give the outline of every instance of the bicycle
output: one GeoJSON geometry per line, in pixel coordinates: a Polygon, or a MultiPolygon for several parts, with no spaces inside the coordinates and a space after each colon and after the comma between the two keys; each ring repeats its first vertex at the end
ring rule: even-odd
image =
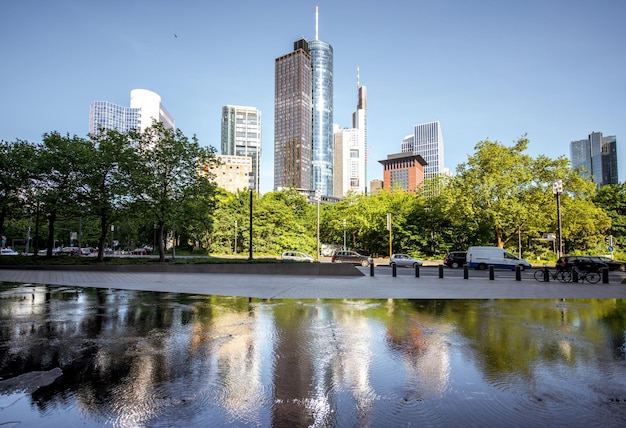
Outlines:
{"type": "Polygon", "coordinates": [[[544,269],[539,269],[535,271],[534,276],[535,279],[540,282],[548,282],[550,278],[553,280],[557,280],[564,283],[567,282],[571,282],[572,277],[571,276],[571,272],[566,270],[560,271],[559,270],[555,271],[551,271],[547,269],[543,268],[544,269]],[[548,276],[546,281],[546,272],[548,276]]]}
{"type": "Polygon", "coordinates": [[[580,282],[584,282],[586,281],[589,283],[594,284],[599,282],[601,278],[601,277],[600,273],[596,271],[592,271],[575,269],[575,271],[577,275],[580,282]]]}

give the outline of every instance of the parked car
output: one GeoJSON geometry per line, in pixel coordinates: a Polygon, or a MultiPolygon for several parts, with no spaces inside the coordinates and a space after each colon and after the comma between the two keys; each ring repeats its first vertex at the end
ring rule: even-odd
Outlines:
{"type": "Polygon", "coordinates": [[[612,271],[617,270],[622,272],[626,272],[626,262],[622,261],[617,261],[612,259],[608,257],[600,256],[591,256],[590,258],[594,261],[605,264],[612,271]]]}
{"type": "Polygon", "coordinates": [[[456,269],[462,267],[466,262],[466,258],[467,252],[463,251],[454,251],[446,255],[444,259],[444,265],[448,266],[448,267],[456,269]]]}
{"type": "Polygon", "coordinates": [[[373,264],[373,259],[370,257],[351,250],[341,250],[335,252],[332,257],[331,260],[332,263],[346,263],[359,264],[364,267],[366,267],[373,264]]]}
{"type": "Polygon", "coordinates": [[[4,255],[11,256],[19,255],[19,253],[11,248],[7,248],[9,247],[0,249],[0,255],[4,255]]]}
{"type": "Polygon", "coordinates": [[[391,254],[389,266],[394,266],[392,265],[410,267],[422,266],[422,261],[414,258],[406,254],[391,254]]]}
{"type": "MultiPolygon", "coordinates": [[[[47,254],[47,249],[41,249],[37,251],[37,255],[40,256],[46,256],[47,254]]],[[[57,247],[52,249],[52,255],[56,255],[60,253],[62,249],[63,248],[57,247]]]]}
{"type": "Polygon", "coordinates": [[[68,255],[72,256],[75,255],[79,255],[79,248],[77,247],[64,247],[57,253],[60,255],[68,255]]]}
{"type": "Polygon", "coordinates": [[[144,247],[139,247],[141,248],[135,248],[135,249],[131,251],[131,255],[148,255],[149,253],[148,249],[144,247]]]}
{"type": "Polygon", "coordinates": [[[466,262],[470,268],[481,270],[485,269],[489,266],[492,266],[496,269],[509,269],[514,270],[519,266],[522,270],[531,268],[532,267],[529,262],[516,256],[502,248],[491,246],[473,246],[468,248],[466,258],[466,262]]]}
{"type": "Polygon", "coordinates": [[[315,261],[313,257],[305,253],[297,251],[285,251],[287,252],[283,252],[281,256],[282,260],[286,260],[300,262],[305,262],[312,263],[315,261]]]}
{"type": "Polygon", "coordinates": [[[557,270],[570,270],[575,267],[579,270],[586,271],[597,271],[607,266],[610,270],[615,270],[626,271],[626,262],[622,262],[611,260],[610,258],[598,256],[565,256],[558,259],[556,263],[557,270]]]}

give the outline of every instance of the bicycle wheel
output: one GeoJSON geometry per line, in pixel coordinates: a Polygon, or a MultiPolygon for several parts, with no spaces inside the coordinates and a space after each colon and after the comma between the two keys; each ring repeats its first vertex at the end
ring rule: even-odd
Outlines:
{"type": "Polygon", "coordinates": [[[543,269],[539,269],[535,271],[534,276],[535,279],[540,282],[544,282],[545,278],[543,269]]]}
{"type": "Polygon", "coordinates": [[[599,273],[595,272],[587,272],[587,273],[584,277],[588,282],[594,284],[600,281],[601,277],[599,273]]]}
{"type": "Polygon", "coordinates": [[[564,283],[568,283],[572,281],[572,276],[570,271],[562,271],[557,273],[557,277],[559,281],[564,283]]]}

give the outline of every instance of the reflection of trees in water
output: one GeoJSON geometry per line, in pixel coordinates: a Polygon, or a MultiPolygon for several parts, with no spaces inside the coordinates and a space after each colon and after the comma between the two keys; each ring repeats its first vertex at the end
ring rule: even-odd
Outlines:
{"type": "Polygon", "coordinates": [[[625,303],[621,301],[599,300],[569,301],[543,300],[373,300],[353,301],[319,300],[263,302],[242,298],[46,287],[42,286],[3,291],[0,303],[0,375],[5,378],[35,371],[61,367],[63,375],[32,393],[32,401],[43,410],[75,400],[83,413],[111,423],[148,424],[173,411],[181,424],[213,409],[226,420],[256,423],[265,411],[269,424],[332,425],[348,419],[366,427],[377,422],[371,410],[380,406],[381,376],[400,380],[396,391],[403,399],[417,401],[427,397],[436,398],[445,393],[450,374],[450,337],[455,337],[458,350],[469,363],[480,368],[487,382],[500,382],[512,374],[531,381],[538,366],[556,363],[597,367],[598,350],[606,349],[603,359],[624,358],[625,303]]]}

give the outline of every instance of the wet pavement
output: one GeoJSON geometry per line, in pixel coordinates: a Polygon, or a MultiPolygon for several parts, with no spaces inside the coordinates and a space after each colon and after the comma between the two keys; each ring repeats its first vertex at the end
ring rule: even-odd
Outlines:
{"type": "Polygon", "coordinates": [[[438,268],[422,268],[420,278],[415,278],[411,269],[403,269],[396,277],[392,277],[390,268],[377,268],[377,274],[370,276],[368,269],[360,268],[364,275],[355,277],[228,274],[145,272],[140,273],[114,272],[0,269],[0,281],[38,284],[69,285],[132,290],[173,292],[182,293],[263,298],[386,298],[429,299],[515,298],[626,298],[626,284],[622,284],[626,274],[621,272],[611,272],[609,284],[599,283],[595,284],[581,283],[539,282],[534,279],[531,271],[525,271],[521,281],[516,281],[514,273],[506,271],[497,271],[494,280],[489,280],[487,272],[471,271],[470,279],[463,279],[461,270],[445,270],[444,279],[438,277],[438,268]]]}

